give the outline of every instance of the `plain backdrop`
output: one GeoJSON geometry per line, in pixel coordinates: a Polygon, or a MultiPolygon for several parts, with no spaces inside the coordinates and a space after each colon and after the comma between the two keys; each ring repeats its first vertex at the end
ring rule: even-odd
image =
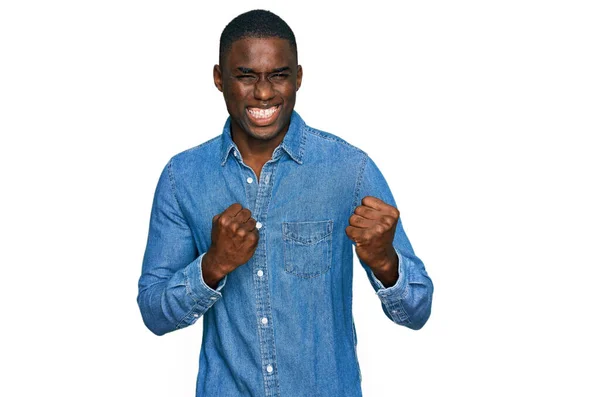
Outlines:
{"type": "Polygon", "coordinates": [[[599,395],[599,202],[600,27],[597,1],[401,1],[397,2],[155,1],[12,1],[0,4],[0,128],[1,326],[2,396],[194,396],[203,322],[158,338],[144,327],[135,299],[147,234],[151,204],[159,173],[172,155],[219,135],[228,113],[211,77],[221,31],[234,16],[253,8],[267,8],[286,19],[296,34],[304,77],[295,108],[309,125],[336,134],[366,151],[380,167],[397,200],[406,232],[435,284],[432,317],[422,330],[414,332],[387,320],[362,268],[355,260],[354,308],[364,396],[464,396],[599,395]]]}

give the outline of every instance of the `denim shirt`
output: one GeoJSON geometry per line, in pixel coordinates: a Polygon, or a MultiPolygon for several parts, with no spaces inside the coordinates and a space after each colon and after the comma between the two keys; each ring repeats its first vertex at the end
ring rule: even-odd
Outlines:
{"type": "MultiPolygon", "coordinates": [[[[395,202],[383,176],[367,154],[336,136],[310,127],[294,112],[286,135],[262,169],[259,181],[251,168],[245,164],[230,134],[230,118],[226,123],[221,135],[173,157],[162,171],[155,194],[137,301],[145,324],[157,336],[192,325],[202,317],[203,331],[196,395],[213,397],[266,396],[361,396],[361,376],[356,351],[357,339],[352,313],[353,243],[345,233],[349,218],[364,196],[374,196],[395,207],[395,202]],[[250,210],[259,230],[259,243],[251,260],[225,276],[214,290],[203,281],[201,260],[211,243],[212,217],[237,202],[250,210]]],[[[399,220],[393,243],[399,259],[399,280],[386,289],[364,262],[360,262],[380,301],[384,313],[394,323],[414,329],[421,328],[430,315],[433,287],[421,260],[416,257],[399,220]]]]}

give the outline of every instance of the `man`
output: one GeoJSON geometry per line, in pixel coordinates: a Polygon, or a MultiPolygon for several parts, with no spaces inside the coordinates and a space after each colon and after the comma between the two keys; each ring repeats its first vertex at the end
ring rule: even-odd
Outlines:
{"type": "Polygon", "coordinates": [[[400,222],[392,194],[375,164],[364,152],[333,135],[307,126],[293,109],[302,78],[294,34],[284,21],[268,11],[256,10],[240,15],[228,24],[221,36],[219,64],[214,67],[214,84],[223,93],[229,116],[221,135],[173,157],[161,173],[152,209],[149,236],[139,283],[138,303],[147,328],[159,335],[191,325],[203,316],[203,336],[196,396],[361,396],[361,377],[356,352],[356,337],[352,313],[352,245],[382,304],[384,314],[395,323],[419,330],[429,317],[433,287],[421,261],[414,254],[400,222]]]}

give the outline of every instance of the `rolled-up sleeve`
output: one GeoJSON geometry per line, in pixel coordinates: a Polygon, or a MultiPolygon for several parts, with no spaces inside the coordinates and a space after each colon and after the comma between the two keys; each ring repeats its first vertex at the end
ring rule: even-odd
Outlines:
{"type": "Polygon", "coordinates": [[[171,161],[162,172],[156,189],[151,214],[148,238],[142,265],[142,273],[139,279],[137,302],[145,325],[155,334],[160,335],[193,324],[222,297],[221,291],[226,283],[227,275],[220,281],[216,289],[212,289],[204,282],[201,265],[203,254],[197,251],[190,228],[180,208],[176,197],[174,181],[171,172],[171,161]]]}
{"type": "MultiPolygon", "coordinates": [[[[376,277],[371,269],[359,258],[361,265],[366,272],[370,282],[381,302],[383,311],[387,317],[395,323],[413,329],[420,329],[427,321],[431,312],[433,289],[433,284],[425,269],[423,262],[416,256],[399,219],[396,227],[393,244],[399,260],[399,277],[395,284],[386,288],[376,277]]],[[[373,196],[396,208],[396,203],[385,179],[373,161],[366,154],[357,179],[354,204],[352,212],[365,196],[373,196]]]]}

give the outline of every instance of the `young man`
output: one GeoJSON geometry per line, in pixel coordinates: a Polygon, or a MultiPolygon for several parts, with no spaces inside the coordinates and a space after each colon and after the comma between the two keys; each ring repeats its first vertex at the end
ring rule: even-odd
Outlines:
{"type": "Polygon", "coordinates": [[[194,324],[202,316],[204,325],[196,396],[361,396],[361,377],[356,352],[356,338],[352,312],[353,243],[357,255],[382,304],[383,311],[393,322],[418,330],[429,318],[433,287],[422,263],[414,254],[400,222],[394,199],[381,173],[367,154],[336,136],[307,126],[293,109],[303,70],[298,64],[295,37],[287,23],[268,11],[257,10],[242,14],[229,23],[221,35],[219,65],[214,66],[214,83],[222,93],[230,116],[221,135],[171,158],[161,175],[153,203],[148,241],[139,284],[138,303],[147,328],[159,335],[194,324]]]}

